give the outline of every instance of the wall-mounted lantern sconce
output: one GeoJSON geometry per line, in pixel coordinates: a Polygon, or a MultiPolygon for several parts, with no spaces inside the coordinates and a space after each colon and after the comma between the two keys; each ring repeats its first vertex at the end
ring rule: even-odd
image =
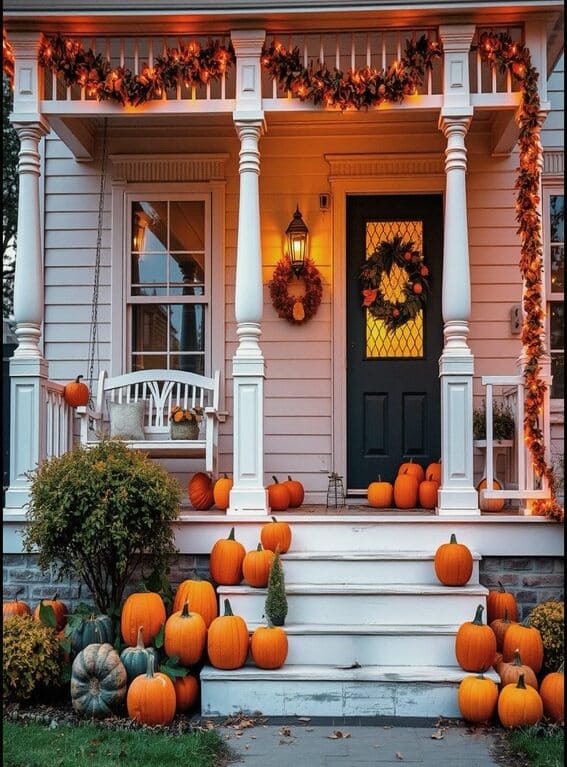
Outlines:
{"type": "Polygon", "coordinates": [[[288,243],[288,252],[294,274],[299,277],[303,269],[307,250],[308,229],[304,221],[297,204],[297,207],[292,219],[286,230],[286,235],[288,243]]]}

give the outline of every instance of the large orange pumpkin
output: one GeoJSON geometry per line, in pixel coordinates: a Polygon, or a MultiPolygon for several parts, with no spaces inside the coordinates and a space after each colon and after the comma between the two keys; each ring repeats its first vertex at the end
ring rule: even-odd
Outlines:
{"type": "Polygon", "coordinates": [[[450,542],[439,546],[434,557],[434,567],[436,575],[440,582],[449,586],[463,586],[469,581],[473,570],[473,558],[469,548],[465,545],[457,542],[456,535],[453,533],[450,538],[450,542]]]}
{"type": "Polygon", "coordinates": [[[517,648],[514,653],[514,658],[510,663],[504,660],[499,664],[498,673],[501,679],[500,687],[502,688],[509,684],[516,684],[521,674],[523,674],[525,684],[530,686],[537,690],[538,686],[537,678],[533,670],[528,666],[522,663],[520,652],[517,648]]]}
{"type": "Polygon", "coordinates": [[[250,586],[259,587],[266,587],[268,582],[269,574],[272,563],[275,556],[274,552],[268,549],[264,549],[259,543],[257,549],[247,552],[242,565],[244,578],[250,586]]]}
{"type": "Polygon", "coordinates": [[[20,615],[31,615],[31,610],[29,606],[26,602],[18,600],[18,595],[24,590],[22,586],[16,592],[12,601],[3,602],[3,620],[20,615]]]}
{"type": "Polygon", "coordinates": [[[289,507],[294,508],[300,507],[304,499],[304,487],[302,483],[297,480],[293,480],[289,474],[287,480],[283,484],[287,487],[290,496],[289,507]]]}
{"type": "Polygon", "coordinates": [[[544,710],[545,715],[553,722],[559,723],[564,721],[564,667],[562,663],[558,671],[547,674],[542,680],[539,692],[543,702],[544,710]]]}
{"type": "Polygon", "coordinates": [[[245,548],[239,541],[235,540],[235,530],[233,526],[227,539],[220,539],[215,542],[211,551],[209,566],[212,579],[219,585],[235,585],[240,583],[243,576],[242,569],[242,565],[246,552],[245,548]]]}
{"type": "Polygon", "coordinates": [[[498,687],[492,680],[486,677],[481,674],[474,676],[467,676],[461,681],[458,691],[458,704],[462,717],[467,721],[475,723],[487,722],[492,718],[496,710],[498,695],[498,687]]]}
{"type": "Polygon", "coordinates": [[[148,655],[148,662],[146,674],[139,675],[132,681],[128,690],[126,699],[128,715],[134,720],[147,725],[169,725],[175,716],[177,702],[174,684],[166,674],[159,672],[154,672],[154,659],[153,655],[148,655]]]}
{"type": "Polygon", "coordinates": [[[214,490],[212,480],[210,476],[203,472],[196,472],[188,483],[188,491],[189,499],[194,509],[199,510],[208,510],[214,505],[214,490]]]}
{"type": "Polygon", "coordinates": [[[166,609],[160,594],[148,591],[130,594],[124,602],[121,615],[121,632],[124,642],[129,646],[135,646],[137,642],[138,628],[143,625],[143,637],[145,645],[148,646],[152,644],[161,627],[166,622],[166,609]]]}
{"type": "Polygon", "coordinates": [[[421,507],[427,509],[433,509],[437,506],[438,498],[439,482],[430,479],[426,479],[419,483],[418,490],[418,499],[421,507]]]}
{"type": "Polygon", "coordinates": [[[498,715],[503,726],[511,728],[534,725],[539,722],[543,714],[543,702],[538,692],[532,687],[525,685],[524,677],[521,673],[517,684],[508,684],[501,690],[498,702],[498,715]]]}
{"type": "Polygon", "coordinates": [[[63,395],[65,402],[71,407],[88,406],[89,398],[89,387],[80,380],[84,376],[78,375],[75,380],[67,383],[64,388],[63,395]]]}
{"type": "Polygon", "coordinates": [[[441,462],[436,462],[430,463],[427,467],[425,471],[425,478],[430,480],[435,481],[441,484],[441,462]]]}
{"type": "Polygon", "coordinates": [[[242,616],[235,616],[232,611],[229,600],[225,598],[224,603],[225,612],[223,616],[216,618],[209,627],[207,639],[207,649],[210,662],[214,667],[227,670],[237,669],[245,664],[249,649],[249,630],[242,616]]]}
{"type": "Polygon", "coordinates": [[[417,463],[413,463],[413,459],[410,458],[410,462],[405,462],[401,464],[398,470],[398,475],[403,474],[409,474],[416,477],[418,483],[423,481],[425,478],[425,473],[423,467],[417,463]]]}
{"type": "Polygon", "coordinates": [[[490,590],[487,597],[487,622],[492,623],[495,619],[504,617],[505,613],[511,622],[517,622],[518,618],[518,612],[516,598],[512,593],[506,591],[502,583],[498,581],[499,590],[490,590]]]}
{"type": "Polygon", "coordinates": [[[406,472],[398,474],[394,483],[394,501],[396,508],[403,509],[415,508],[417,505],[419,481],[415,475],[406,472]]]}
{"type": "Polygon", "coordinates": [[[176,677],[174,681],[174,685],[176,697],[176,710],[181,713],[185,713],[191,709],[198,699],[199,693],[199,683],[196,677],[192,676],[190,673],[183,677],[176,677]]]}
{"type": "Polygon", "coordinates": [[[289,550],[291,544],[292,534],[289,524],[285,522],[279,522],[276,518],[272,516],[272,521],[262,526],[260,533],[261,542],[265,549],[275,552],[278,546],[281,555],[285,553],[289,550]]]}
{"type": "Polygon", "coordinates": [[[393,486],[391,483],[381,480],[380,474],[377,481],[373,481],[368,486],[367,495],[369,507],[377,508],[391,508],[393,501],[393,486]]]}
{"type": "Polygon", "coordinates": [[[503,657],[504,661],[510,661],[513,659],[515,650],[518,649],[521,655],[523,662],[531,668],[537,675],[543,666],[544,652],[544,648],[542,638],[538,629],[530,625],[529,618],[523,623],[513,623],[506,632],[503,643],[503,657]]]}
{"type": "Polygon", "coordinates": [[[174,599],[172,607],[172,612],[177,612],[182,610],[184,604],[187,600],[191,607],[191,611],[200,614],[208,628],[213,619],[218,616],[218,607],[215,589],[209,581],[197,579],[189,579],[184,581],[178,586],[174,599]]]}
{"type": "Polygon", "coordinates": [[[505,614],[503,618],[497,618],[490,623],[490,627],[494,632],[497,642],[497,650],[502,651],[505,634],[513,622],[508,619],[507,611],[505,609],[505,614]]]}
{"type": "Polygon", "coordinates": [[[484,609],[483,605],[478,605],[475,616],[472,622],[465,622],[458,629],[455,641],[455,652],[457,661],[463,670],[474,672],[479,672],[487,670],[493,664],[496,652],[496,639],[490,627],[482,623],[482,614],[484,609]]]}
{"type": "MultiPolygon", "coordinates": [[[[487,488],[487,483],[486,479],[482,479],[477,488],[479,495],[479,506],[481,511],[490,512],[500,512],[504,507],[505,503],[505,499],[491,499],[483,498],[481,491],[487,488]]],[[[502,490],[502,484],[497,480],[493,478],[493,490],[502,490]]]]}
{"type": "Polygon", "coordinates": [[[217,479],[214,485],[213,494],[215,506],[220,510],[225,510],[228,508],[230,501],[230,492],[233,486],[233,480],[225,474],[222,478],[217,479]]]}
{"type": "Polygon", "coordinates": [[[56,592],[52,598],[53,599],[45,599],[41,600],[39,605],[37,605],[33,613],[33,619],[40,623],[40,613],[41,605],[51,607],[54,614],[56,623],[55,630],[58,632],[62,630],[67,624],[67,619],[68,609],[66,605],[58,599],[58,595],[56,592]]]}
{"type": "Polygon", "coordinates": [[[288,488],[285,483],[279,483],[278,479],[274,476],[273,477],[274,482],[267,487],[268,495],[268,502],[271,509],[275,511],[284,511],[290,506],[290,494],[288,488]]]}
{"type": "Polygon", "coordinates": [[[169,617],[165,625],[164,640],[164,648],[168,657],[177,656],[181,665],[188,666],[194,665],[200,661],[206,643],[207,627],[200,613],[190,612],[187,600],[182,610],[174,613],[169,617]]]}
{"type": "Polygon", "coordinates": [[[288,649],[288,643],[287,636],[282,628],[277,626],[259,626],[252,635],[250,642],[250,650],[253,661],[259,668],[268,669],[276,669],[281,667],[284,663],[287,657],[288,649]]]}

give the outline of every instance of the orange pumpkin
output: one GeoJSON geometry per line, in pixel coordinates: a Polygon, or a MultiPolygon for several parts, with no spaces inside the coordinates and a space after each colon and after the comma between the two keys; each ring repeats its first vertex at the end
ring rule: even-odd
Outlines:
{"type": "Polygon", "coordinates": [[[478,605],[475,616],[472,622],[465,622],[458,629],[455,641],[455,652],[457,661],[463,670],[474,672],[486,671],[492,665],[496,652],[496,639],[490,627],[482,623],[483,605],[478,605]]]}
{"type": "Polygon", "coordinates": [[[247,625],[241,616],[235,616],[232,611],[229,600],[225,598],[224,603],[225,612],[223,616],[216,618],[209,627],[207,639],[207,649],[210,662],[214,667],[227,670],[231,670],[242,667],[245,663],[248,655],[249,645],[249,634],[247,625]]]}
{"type": "Polygon", "coordinates": [[[367,492],[368,504],[374,508],[391,508],[393,500],[393,486],[391,483],[381,480],[381,475],[378,476],[378,481],[374,481],[369,484],[367,492]]]}
{"type": "Polygon", "coordinates": [[[503,662],[503,657],[501,652],[497,651],[494,658],[492,666],[498,673],[498,669],[499,665],[503,662]]]}
{"type": "Polygon", "coordinates": [[[23,592],[24,588],[20,587],[16,592],[14,596],[14,600],[3,603],[3,620],[20,615],[30,615],[31,611],[29,605],[25,602],[18,600],[18,595],[23,592]]]}
{"type": "Polygon", "coordinates": [[[537,678],[533,670],[528,666],[522,663],[520,652],[517,648],[514,653],[514,659],[510,662],[503,661],[499,664],[498,673],[501,679],[501,689],[508,684],[516,684],[521,674],[523,674],[525,684],[530,686],[537,690],[538,686],[537,678]]]}
{"type": "Polygon", "coordinates": [[[135,677],[128,689],[126,702],[128,714],[132,719],[147,725],[169,725],[175,716],[177,702],[174,684],[166,674],[159,672],[154,672],[154,657],[150,653],[146,673],[135,677]]]}
{"type": "Polygon", "coordinates": [[[539,692],[543,702],[545,716],[554,722],[559,723],[564,721],[564,667],[562,663],[558,671],[547,674],[542,680],[539,692]]]}
{"type": "Polygon", "coordinates": [[[218,607],[215,589],[209,581],[197,579],[193,580],[189,579],[184,581],[178,586],[174,599],[172,607],[172,612],[177,612],[182,610],[184,604],[187,600],[191,606],[191,611],[200,614],[208,628],[213,619],[218,616],[218,607]]]}
{"type": "Polygon", "coordinates": [[[230,499],[230,492],[233,486],[233,480],[225,474],[222,478],[217,479],[214,485],[213,494],[215,506],[220,510],[225,510],[229,507],[230,499]]]}
{"type": "Polygon", "coordinates": [[[538,629],[529,625],[529,618],[523,623],[513,623],[509,628],[505,635],[503,645],[503,655],[504,661],[510,661],[514,656],[515,649],[519,649],[523,662],[531,668],[537,675],[542,668],[544,656],[544,648],[542,638],[538,629]]]}
{"type": "Polygon", "coordinates": [[[261,529],[260,535],[262,544],[264,548],[275,552],[277,547],[279,547],[280,554],[286,553],[290,547],[292,536],[291,529],[288,523],[284,522],[278,522],[276,518],[272,516],[272,521],[264,525],[261,529]]]}
{"type": "Polygon", "coordinates": [[[427,467],[425,471],[425,477],[431,481],[435,481],[441,484],[441,462],[436,462],[430,463],[427,467]]]}
{"type": "MultiPolygon", "coordinates": [[[[486,479],[482,479],[477,488],[479,495],[479,506],[481,511],[490,512],[501,512],[505,504],[505,499],[491,499],[483,498],[481,491],[487,488],[487,483],[486,479]]],[[[493,478],[493,490],[502,490],[502,484],[497,480],[493,478]]]]}
{"type": "Polygon", "coordinates": [[[403,474],[409,474],[416,477],[418,481],[418,483],[423,481],[425,478],[425,473],[423,467],[417,463],[413,463],[413,459],[410,458],[410,462],[405,462],[401,464],[398,471],[398,475],[403,474]]]}
{"type": "Polygon", "coordinates": [[[285,482],[281,483],[286,486],[289,492],[290,497],[289,506],[291,508],[296,508],[300,507],[304,499],[304,488],[302,483],[297,480],[293,480],[289,474],[288,478],[285,482]]]}
{"type": "Polygon", "coordinates": [[[121,634],[124,641],[128,646],[135,646],[137,642],[138,628],[143,625],[143,637],[145,645],[148,646],[152,644],[161,627],[166,622],[166,609],[160,594],[148,591],[130,594],[124,602],[121,615],[121,634]]]}
{"type": "Polygon", "coordinates": [[[268,549],[264,549],[259,543],[257,549],[252,551],[247,552],[242,565],[244,578],[250,586],[259,587],[266,587],[268,582],[269,574],[272,563],[275,556],[274,552],[268,549]]]}
{"type": "Polygon", "coordinates": [[[189,499],[194,509],[199,510],[208,510],[214,505],[214,492],[212,480],[210,476],[203,472],[197,472],[190,480],[188,486],[188,491],[189,499]]]}
{"type": "Polygon", "coordinates": [[[55,630],[58,632],[62,630],[67,624],[67,618],[68,608],[64,603],[58,600],[58,595],[56,592],[52,599],[47,599],[41,600],[39,605],[37,605],[33,613],[33,619],[40,623],[40,611],[41,605],[50,606],[53,610],[56,623],[55,630]]]}
{"type": "Polygon", "coordinates": [[[511,728],[533,725],[537,724],[543,715],[543,702],[537,690],[525,684],[523,674],[520,674],[517,684],[508,684],[501,690],[498,702],[498,715],[503,726],[511,728]]]}
{"type": "Polygon", "coordinates": [[[498,581],[499,590],[490,590],[487,597],[487,622],[492,623],[495,619],[504,617],[505,614],[511,622],[517,622],[518,618],[518,614],[517,603],[515,597],[512,593],[506,591],[502,583],[498,581]]]}
{"type": "Polygon", "coordinates": [[[496,710],[498,695],[498,687],[491,679],[484,677],[482,673],[475,676],[467,676],[461,681],[458,691],[458,704],[462,717],[467,721],[475,723],[487,722],[492,718],[496,710]]]}
{"type": "Polygon", "coordinates": [[[199,662],[204,650],[207,632],[207,627],[201,615],[194,612],[190,612],[187,600],[182,610],[174,613],[169,617],[165,625],[164,640],[164,648],[168,657],[176,655],[181,665],[191,666],[199,662]]]}
{"type": "Polygon", "coordinates": [[[507,612],[505,609],[505,614],[503,618],[497,618],[490,623],[490,627],[494,632],[497,642],[497,651],[502,651],[504,639],[506,633],[512,622],[508,618],[507,612]]]}
{"type": "Polygon", "coordinates": [[[180,713],[186,713],[194,706],[198,699],[199,695],[199,683],[196,677],[192,676],[190,673],[183,677],[176,677],[174,681],[174,685],[176,697],[176,710],[180,713]]]}
{"type": "Polygon", "coordinates": [[[398,475],[394,483],[393,493],[395,506],[400,509],[404,509],[415,508],[417,505],[419,481],[415,475],[405,472],[398,475]]]}
{"type": "Polygon", "coordinates": [[[287,636],[282,628],[277,626],[260,626],[253,632],[250,642],[250,650],[253,661],[259,668],[268,669],[276,669],[281,667],[284,663],[287,657],[288,649],[288,643],[287,636]]]}
{"type": "Polygon", "coordinates": [[[212,579],[219,585],[235,585],[240,583],[243,576],[242,565],[246,552],[245,548],[240,542],[235,540],[235,530],[233,526],[227,539],[220,539],[215,542],[211,551],[209,566],[212,579]]]}
{"type": "Polygon", "coordinates": [[[439,483],[431,479],[427,479],[419,483],[418,490],[418,499],[421,507],[427,509],[433,509],[437,506],[439,483]]]}
{"type": "Polygon", "coordinates": [[[75,380],[67,383],[64,388],[63,395],[65,402],[71,407],[85,406],[88,405],[90,392],[89,391],[89,387],[80,380],[84,376],[78,375],[75,380]]]}
{"type": "Polygon", "coordinates": [[[450,538],[450,543],[442,544],[437,550],[434,557],[434,567],[437,578],[443,584],[449,586],[463,586],[469,581],[473,570],[473,558],[471,553],[466,545],[458,543],[454,532],[450,538]]]}
{"type": "Polygon", "coordinates": [[[290,494],[288,488],[285,483],[280,483],[275,476],[273,476],[274,482],[267,487],[268,495],[268,502],[271,509],[275,511],[284,511],[290,506],[290,494]]]}

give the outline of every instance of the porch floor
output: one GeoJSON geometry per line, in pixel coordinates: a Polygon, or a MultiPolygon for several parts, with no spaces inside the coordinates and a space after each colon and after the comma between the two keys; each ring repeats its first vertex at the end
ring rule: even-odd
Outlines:
{"type": "MultiPolygon", "coordinates": [[[[343,507],[328,507],[322,504],[304,504],[300,507],[283,511],[272,512],[274,516],[284,518],[288,516],[309,515],[308,514],[346,517],[350,516],[389,517],[393,516],[404,517],[437,517],[435,510],[419,508],[407,509],[402,510],[394,507],[381,509],[369,507],[366,503],[354,503],[347,499],[347,504],[343,507]]],[[[522,516],[517,507],[508,506],[497,512],[481,512],[480,517],[489,518],[507,516],[522,516]]],[[[204,517],[209,515],[212,517],[224,513],[215,508],[205,511],[195,511],[189,503],[182,503],[179,510],[183,515],[194,513],[204,517]]]]}

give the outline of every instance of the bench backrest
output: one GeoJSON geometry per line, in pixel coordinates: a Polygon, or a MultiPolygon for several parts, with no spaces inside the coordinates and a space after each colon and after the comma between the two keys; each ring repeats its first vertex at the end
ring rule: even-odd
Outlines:
{"type": "Polygon", "coordinates": [[[173,406],[177,405],[183,409],[212,407],[218,411],[220,392],[220,371],[216,371],[213,377],[207,377],[192,373],[176,370],[157,369],[138,371],[110,378],[102,370],[99,377],[97,393],[97,412],[106,413],[105,400],[120,403],[137,402],[141,400],[146,401],[144,430],[147,435],[169,432],[169,416],[173,406]]]}

